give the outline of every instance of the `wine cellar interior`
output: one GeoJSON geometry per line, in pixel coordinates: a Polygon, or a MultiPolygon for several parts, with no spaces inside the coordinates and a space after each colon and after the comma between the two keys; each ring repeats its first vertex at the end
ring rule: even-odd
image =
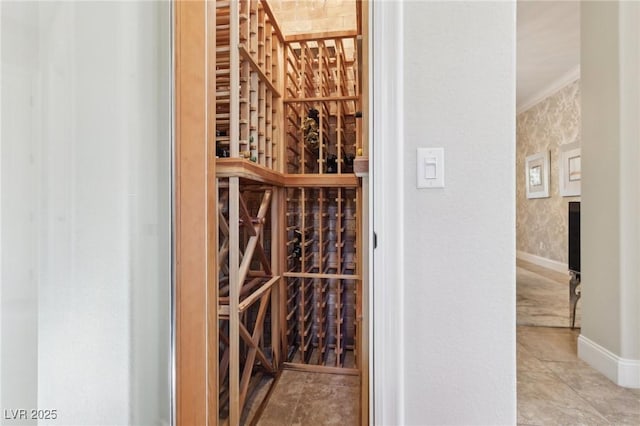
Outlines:
{"type": "MultiPolygon", "coordinates": [[[[209,34],[215,84],[210,85],[215,96],[215,111],[210,118],[215,129],[216,172],[215,189],[217,248],[214,267],[218,302],[218,401],[216,406],[221,424],[255,424],[261,414],[258,408],[268,397],[259,397],[261,388],[272,386],[283,369],[358,376],[363,380],[363,313],[362,173],[366,173],[366,130],[363,121],[363,58],[362,3],[349,2],[355,16],[353,28],[289,34],[282,31],[286,19],[279,23],[275,6],[290,7],[285,0],[274,4],[265,0],[217,1],[209,17],[216,22],[209,34]]],[[[309,2],[305,6],[317,16],[326,6],[326,1],[309,2]]]]}

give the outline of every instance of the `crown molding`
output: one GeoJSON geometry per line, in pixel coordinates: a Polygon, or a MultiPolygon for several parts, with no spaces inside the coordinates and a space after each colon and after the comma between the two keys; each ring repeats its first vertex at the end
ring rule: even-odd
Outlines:
{"type": "Polygon", "coordinates": [[[550,96],[556,93],[563,88],[572,83],[580,78],[580,65],[577,65],[557,79],[539,91],[517,106],[516,113],[517,115],[528,110],[550,96]]]}

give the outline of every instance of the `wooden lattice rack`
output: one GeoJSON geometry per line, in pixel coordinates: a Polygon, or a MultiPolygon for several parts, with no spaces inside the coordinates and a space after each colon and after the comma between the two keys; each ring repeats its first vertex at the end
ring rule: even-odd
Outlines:
{"type": "Polygon", "coordinates": [[[362,202],[360,182],[353,173],[353,162],[362,147],[361,126],[358,121],[361,98],[360,73],[358,69],[358,36],[353,31],[317,38],[312,35],[284,38],[267,0],[215,1],[215,85],[215,113],[210,117],[216,156],[215,197],[218,248],[215,267],[218,296],[218,414],[220,422],[235,425],[248,421],[244,407],[261,375],[274,375],[284,367],[318,371],[322,369],[340,370],[347,374],[358,374],[361,362],[359,321],[362,303],[360,214],[362,202]]]}
{"type": "Polygon", "coordinates": [[[356,188],[324,188],[289,188],[287,194],[287,210],[286,243],[288,256],[287,268],[284,274],[287,280],[287,326],[286,330],[289,361],[299,364],[310,364],[357,368],[354,350],[356,340],[355,317],[357,286],[359,280],[357,264],[357,223],[356,208],[359,196],[356,188]],[[348,351],[353,355],[348,360],[348,351]]]}
{"type": "Polygon", "coordinates": [[[286,122],[287,172],[292,173],[324,173],[353,173],[353,159],[356,155],[360,137],[356,121],[356,113],[359,107],[360,89],[357,66],[357,39],[351,35],[340,38],[316,40],[303,40],[286,44],[286,96],[284,100],[286,122]],[[305,125],[314,112],[317,137],[310,142],[305,125]]]}
{"type": "Polygon", "coordinates": [[[216,152],[218,157],[242,157],[271,169],[279,169],[279,156],[280,134],[278,124],[281,120],[282,108],[281,89],[283,78],[282,68],[278,59],[282,54],[284,47],[283,38],[267,1],[249,0],[216,1],[216,62],[215,95],[216,103],[215,126],[216,152]]]}

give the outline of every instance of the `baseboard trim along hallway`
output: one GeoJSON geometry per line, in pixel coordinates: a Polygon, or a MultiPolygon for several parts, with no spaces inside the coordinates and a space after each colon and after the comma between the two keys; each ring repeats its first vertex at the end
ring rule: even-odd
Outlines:
{"type": "Polygon", "coordinates": [[[559,272],[566,273],[568,270],[568,264],[564,263],[529,253],[521,251],[517,251],[516,254],[517,259],[527,261],[536,265],[540,266],[559,272]]]}
{"type": "Polygon", "coordinates": [[[621,358],[602,346],[582,335],[578,337],[578,356],[618,385],[623,387],[632,388],[640,388],[640,360],[636,360],[621,358]]]}

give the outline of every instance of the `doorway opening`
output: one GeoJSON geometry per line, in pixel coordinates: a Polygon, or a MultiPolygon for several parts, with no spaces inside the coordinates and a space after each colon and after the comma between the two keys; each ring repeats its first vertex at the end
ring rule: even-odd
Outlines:
{"type": "Polygon", "coordinates": [[[208,155],[215,160],[215,177],[209,186],[208,245],[209,291],[215,293],[216,309],[209,310],[209,374],[214,375],[215,391],[210,397],[210,417],[232,424],[266,424],[321,423],[331,416],[344,424],[367,423],[367,336],[363,268],[367,266],[364,240],[368,227],[363,210],[367,197],[363,192],[361,178],[366,172],[367,137],[366,112],[366,32],[361,1],[211,1],[208,12],[208,155]]]}

